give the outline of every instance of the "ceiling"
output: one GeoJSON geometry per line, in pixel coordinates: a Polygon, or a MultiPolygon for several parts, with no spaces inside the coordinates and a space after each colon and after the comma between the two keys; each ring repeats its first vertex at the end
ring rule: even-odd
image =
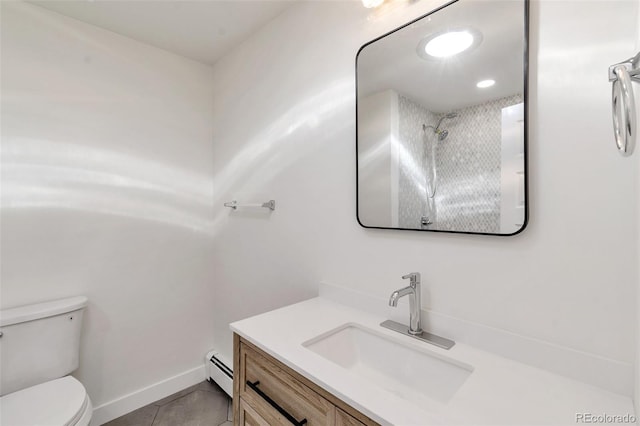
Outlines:
{"type": "Polygon", "coordinates": [[[274,0],[270,1],[250,0],[201,0],[197,1],[183,0],[160,1],[154,0],[32,0],[28,2],[47,9],[85,22],[204,63],[212,65],[229,50],[246,39],[254,32],[292,5],[293,1],[274,0]]]}
{"type": "Polygon", "coordinates": [[[364,48],[358,56],[358,95],[363,96],[383,90],[391,89],[415,101],[434,113],[448,112],[523,92],[524,52],[523,28],[524,20],[524,7],[521,1],[487,0],[455,3],[364,48]],[[442,32],[472,28],[482,33],[482,40],[477,47],[446,59],[424,59],[417,54],[418,45],[425,37],[442,32]],[[493,87],[485,89],[476,88],[476,82],[487,79],[493,79],[497,82],[493,87]]]}

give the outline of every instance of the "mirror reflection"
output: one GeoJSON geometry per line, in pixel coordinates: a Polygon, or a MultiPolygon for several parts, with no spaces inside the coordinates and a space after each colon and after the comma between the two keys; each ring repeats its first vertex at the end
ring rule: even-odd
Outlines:
{"type": "Polygon", "coordinates": [[[460,0],[374,41],[363,46],[357,57],[357,104],[358,220],[364,227],[371,227],[509,235],[519,232],[526,224],[525,125],[525,1],[468,1],[460,0]]]}

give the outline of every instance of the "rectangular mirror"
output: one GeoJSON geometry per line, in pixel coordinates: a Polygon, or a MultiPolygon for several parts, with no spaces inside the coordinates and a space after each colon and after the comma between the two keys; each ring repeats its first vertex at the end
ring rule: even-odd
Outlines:
{"type": "Polygon", "coordinates": [[[357,97],[357,213],[359,222],[363,227],[502,235],[513,235],[525,228],[527,221],[526,141],[527,137],[527,33],[528,1],[458,0],[366,44],[359,50],[356,60],[357,97]]]}

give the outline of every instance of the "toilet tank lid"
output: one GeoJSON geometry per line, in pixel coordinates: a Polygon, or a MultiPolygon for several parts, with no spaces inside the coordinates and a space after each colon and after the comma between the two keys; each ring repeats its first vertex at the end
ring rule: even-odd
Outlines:
{"type": "Polygon", "coordinates": [[[73,297],[35,304],[22,306],[3,310],[0,311],[0,326],[4,327],[10,325],[49,317],[85,308],[89,302],[86,296],[76,296],[73,297]]]}

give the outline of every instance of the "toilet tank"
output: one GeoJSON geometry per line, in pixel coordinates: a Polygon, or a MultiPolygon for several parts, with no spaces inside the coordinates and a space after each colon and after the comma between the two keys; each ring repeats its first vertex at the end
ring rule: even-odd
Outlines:
{"type": "Polygon", "coordinates": [[[54,301],[8,309],[0,311],[0,396],[67,375],[78,368],[81,330],[84,309],[89,301],[83,295],[54,301]]]}

